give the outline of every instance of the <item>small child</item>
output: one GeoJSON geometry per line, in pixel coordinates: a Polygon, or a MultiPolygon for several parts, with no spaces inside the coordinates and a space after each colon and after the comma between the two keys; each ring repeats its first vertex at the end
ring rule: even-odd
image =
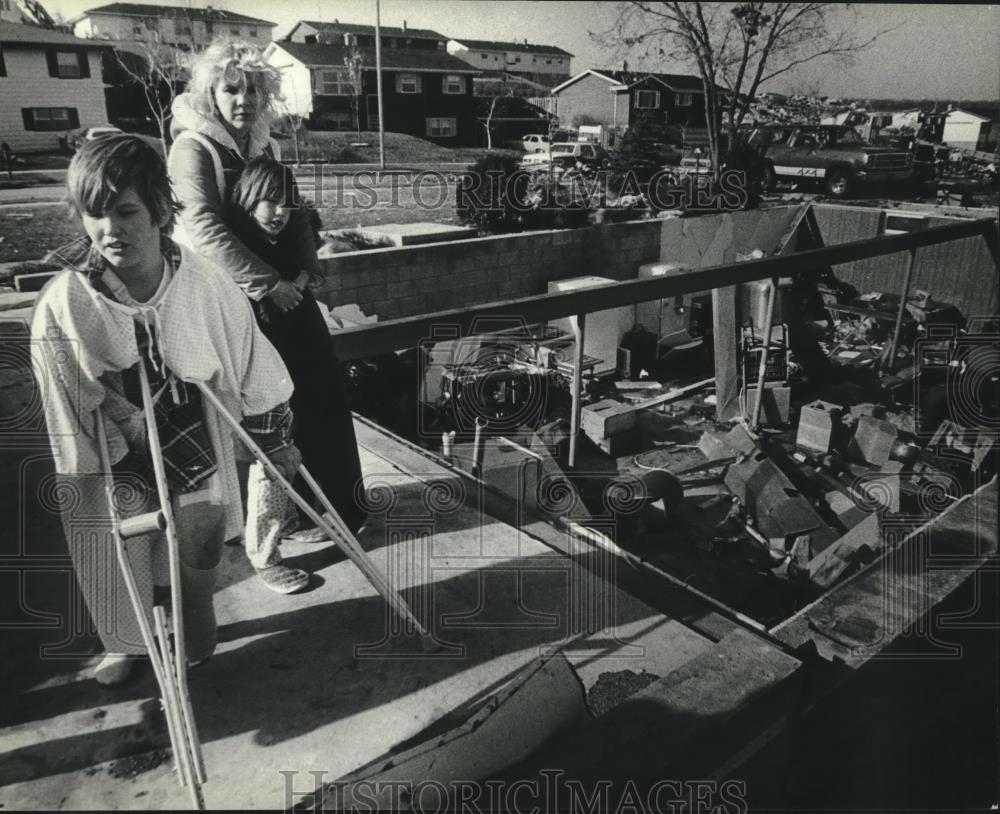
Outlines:
{"type": "MultiPolygon", "coordinates": [[[[352,532],[358,529],[365,518],[354,495],[361,490],[361,471],[354,430],[329,329],[309,287],[309,274],[296,266],[294,247],[289,245],[294,230],[285,227],[303,206],[291,168],[264,155],[250,160],[233,187],[226,218],[227,225],[242,242],[281,275],[275,286],[294,287],[302,299],[286,311],[268,296],[252,303],[261,331],[274,345],[289,371],[295,388],[291,401],[294,418],[292,430],[297,447],[303,451],[303,462],[352,532]]],[[[290,499],[263,479],[248,485],[248,510],[246,543],[248,556],[267,586],[279,591],[295,582],[297,570],[282,565],[276,546],[291,526],[295,511],[290,499]]],[[[316,528],[289,535],[303,542],[320,542],[327,538],[316,528]]],[[[313,502],[312,493],[298,480],[295,487],[304,498],[313,502]]]]}
{"type": "MultiPolygon", "coordinates": [[[[156,420],[178,539],[188,660],[195,663],[210,657],[218,641],[212,594],[223,541],[241,533],[240,493],[230,435],[202,401],[198,383],[207,384],[231,414],[236,414],[283,473],[295,473],[300,457],[291,440],[290,378],[276,351],[261,336],[243,294],[230,277],[204,259],[177,247],[168,237],[174,214],[165,166],[157,151],[140,139],[124,133],[87,142],[74,157],[67,172],[67,193],[87,235],[54,252],[66,266],[41,292],[32,320],[32,359],[39,384],[57,475],[72,499],[61,509],[70,553],[83,596],[107,652],[95,675],[101,684],[117,684],[127,677],[134,658],[145,649],[115,555],[96,423],[103,420],[117,492],[133,497],[128,514],[151,509],[144,495],[152,483],[138,368],[142,364],[154,390],[156,420]]],[[[129,547],[132,568],[147,614],[164,546],[155,533],[129,547]]]]}

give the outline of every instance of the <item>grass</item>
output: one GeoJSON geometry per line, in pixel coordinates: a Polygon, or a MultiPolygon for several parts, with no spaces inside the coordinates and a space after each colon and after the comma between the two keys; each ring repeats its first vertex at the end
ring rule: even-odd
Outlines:
{"type": "MultiPolygon", "coordinates": [[[[67,217],[64,203],[50,206],[36,206],[17,209],[0,209],[0,262],[9,262],[37,260],[50,251],[81,235],[83,230],[74,219],[67,217]]],[[[418,206],[409,196],[400,196],[397,206],[386,203],[368,209],[350,206],[326,207],[319,209],[323,229],[346,229],[390,223],[430,222],[448,224],[459,224],[455,215],[454,194],[452,190],[441,207],[431,208],[418,206]]],[[[352,251],[357,249],[346,242],[336,247],[336,251],[352,251]]]]}
{"type": "MultiPolygon", "coordinates": [[[[300,162],[360,163],[379,163],[379,141],[377,132],[362,131],[360,135],[353,131],[316,131],[300,130],[298,134],[300,162]]],[[[485,152],[485,147],[445,147],[410,135],[388,132],[384,134],[386,161],[391,165],[418,163],[471,162],[485,152]]],[[[289,135],[276,138],[281,147],[281,153],[284,160],[294,159],[296,154],[293,140],[289,135]]]]}

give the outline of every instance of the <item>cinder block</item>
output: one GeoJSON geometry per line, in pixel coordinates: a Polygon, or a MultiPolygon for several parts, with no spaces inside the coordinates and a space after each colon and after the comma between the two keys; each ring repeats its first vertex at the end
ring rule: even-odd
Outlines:
{"type": "Polygon", "coordinates": [[[892,423],[869,415],[861,415],[858,419],[858,425],[849,447],[849,452],[854,459],[869,463],[877,466],[882,466],[888,463],[891,451],[897,440],[898,430],[892,423]]]}
{"type": "Polygon", "coordinates": [[[610,399],[605,399],[590,405],[583,405],[581,412],[581,428],[596,444],[615,435],[628,431],[635,427],[637,412],[629,405],[610,399]]]}

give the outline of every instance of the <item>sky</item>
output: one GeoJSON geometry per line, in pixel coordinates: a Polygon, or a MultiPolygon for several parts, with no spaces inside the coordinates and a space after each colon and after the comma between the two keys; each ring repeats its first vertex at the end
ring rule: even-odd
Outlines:
{"type": "MultiPolygon", "coordinates": [[[[893,29],[847,65],[828,58],[815,61],[773,81],[763,89],[781,92],[817,92],[821,95],[872,98],[997,99],[1000,95],[1000,5],[910,4],[871,4],[860,4],[855,12],[838,8],[838,20],[864,38],[881,29],[893,29]]],[[[574,74],[589,68],[620,68],[620,57],[593,40],[591,33],[609,29],[616,20],[616,3],[594,0],[380,0],[382,25],[428,28],[454,38],[528,41],[558,46],[572,53],[574,74]]],[[[275,37],[281,38],[301,19],[375,24],[375,0],[210,0],[213,6],[276,22],[275,37]]],[[[106,4],[98,0],[41,0],[48,11],[67,19],[83,11],[106,4]]],[[[661,65],[643,64],[647,70],[684,70],[681,63],[666,61],[661,65]]],[[[208,0],[175,0],[163,4],[204,7],[208,0]]]]}

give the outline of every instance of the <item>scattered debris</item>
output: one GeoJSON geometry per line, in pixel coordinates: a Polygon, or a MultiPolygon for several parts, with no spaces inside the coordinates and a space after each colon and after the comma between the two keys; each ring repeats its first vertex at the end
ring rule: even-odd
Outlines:
{"type": "Polygon", "coordinates": [[[158,767],[171,759],[169,749],[157,749],[121,758],[113,761],[109,764],[108,771],[109,775],[117,779],[126,778],[134,778],[158,767]]]}
{"type": "Polygon", "coordinates": [[[594,716],[598,717],[619,704],[627,698],[658,681],[661,677],[643,670],[640,674],[628,669],[614,672],[604,672],[600,674],[597,681],[590,689],[587,694],[587,705],[594,716]]]}

